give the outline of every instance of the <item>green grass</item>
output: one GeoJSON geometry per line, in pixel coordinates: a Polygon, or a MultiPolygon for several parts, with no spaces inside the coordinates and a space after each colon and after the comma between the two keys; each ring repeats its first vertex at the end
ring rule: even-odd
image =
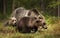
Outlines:
{"type": "Polygon", "coordinates": [[[47,30],[41,30],[40,32],[32,33],[19,33],[19,32],[15,30],[15,27],[11,27],[7,26],[9,27],[4,27],[3,24],[3,22],[0,22],[0,38],[60,38],[60,18],[58,19],[55,17],[51,17],[47,19],[46,20],[48,28],[47,30]]]}

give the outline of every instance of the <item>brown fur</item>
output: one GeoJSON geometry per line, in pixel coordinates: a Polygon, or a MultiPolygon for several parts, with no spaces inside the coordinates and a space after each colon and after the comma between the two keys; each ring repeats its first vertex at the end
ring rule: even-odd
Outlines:
{"type": "Polygon", "coordinates": [[[40,27],[38,26],[43,26],[41,27],[45,28],[46,24],[44,16],[42,14],[38,14],[41,13],[37,11],[37,9],[26,10],[25,8],[18,8],[13,12],[12,16],[13,16],[17,19],[17,23],[15,24],[17,24],[17,28],[19,31],[26,32],[31,32],[31,29],[35,31],[38,31],[36,30],[40,27]],[[27,13],[27,17],[26,15],[27,13]],[[37,22],[38,20],[38,24],[37,22]]]}
{"type": "Polygon", "coordinates": [[[35,24],[34,18],[30,17],[23,17],[17,24],[17,28],[19,31],[26,32],[31,32],[31,30],[36,29],[37,31],[37,27],[33,24],[35,24]]]}
{"type": "Polygon", "coordinates": [[[37,9],[31,9],[29,13],[31,14],[28,16],[33,17],[35,18],[34,22],[35,21],[35,25],[38,26],[42,26],[42,28],[47,29],[45,18],[37,9]],[[38,24],[36,21],[39,21],[38,24]]]}
{"type": "Polygon", "coordinates": [[[28,14],[30,16],[24,17],[23,17],[18,21],[17,26],[17,27],[19,31],[27,32],[31,32],[31,30],[35,31],[36,32],[38,30],[39,26],[43,26],[41,27],[46,29],[48,27],[44,27],[46,26],[45,18],[42,14],[38,14],[40,13],[35,9],[31,9],[33,10],[30,10],[28,14]]]}
{"type": "Polygon", "coordinates": [[[43,27],[41,28],[47,29],[45,18],[44,16],[39,15],[34,18],[36,19],[35,22],[36,20],[35,25],[38,26],[38,28],[43,27]]]}

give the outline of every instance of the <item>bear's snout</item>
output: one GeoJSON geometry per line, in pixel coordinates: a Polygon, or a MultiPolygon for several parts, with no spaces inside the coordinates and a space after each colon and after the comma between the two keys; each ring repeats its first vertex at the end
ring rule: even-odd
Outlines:
{"type": "Polygon", "coordinates": [[[36,23],[40,23],[42,21],[38,20],[37,19],[36,23]]]}

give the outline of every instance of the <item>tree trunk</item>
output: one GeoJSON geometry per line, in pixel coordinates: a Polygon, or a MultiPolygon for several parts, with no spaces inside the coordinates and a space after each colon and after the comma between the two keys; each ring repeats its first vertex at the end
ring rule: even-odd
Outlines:
{"type": "Polygon", "coordinates": [[[6,15],[6,10],[7,0],[3,0],[3,14],[6,15]]]}
{"type": "MultiPolygon", "coordinates": [[[[58,4],[58,19],[60,16],[60,4],[58,4]]],[[[60,0],[57,0],[57,2],[60,2],[60,0]]]]}
{"type": "Polygon", "coordinates": [[[45,8],[44,5],[44,0],[41,0],[41,9],[44,13],[45,8]]]}
{"type": "Polygon", "coordinates": [[[60,5],[58,5],[58,17],[60,17],[60,5]]]}
{"type": "Polygon", "coordinates": [[[12,0],[12,14],[15,8],[15,0],[12,0]]]}

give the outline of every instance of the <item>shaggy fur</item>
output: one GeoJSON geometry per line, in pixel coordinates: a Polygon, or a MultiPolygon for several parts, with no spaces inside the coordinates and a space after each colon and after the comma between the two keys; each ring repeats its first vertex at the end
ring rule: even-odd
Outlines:
{"type": "Polygon", "coordinates": [[[35,33],[36,32],[38,27],[34,25],[35,23],[34,18],[30,17],[23,17],[17,24],[17,28],[21,33],[21,31],[26,33],[27,32],[28,33],[32,31],[34,28],[35,33]]]}

